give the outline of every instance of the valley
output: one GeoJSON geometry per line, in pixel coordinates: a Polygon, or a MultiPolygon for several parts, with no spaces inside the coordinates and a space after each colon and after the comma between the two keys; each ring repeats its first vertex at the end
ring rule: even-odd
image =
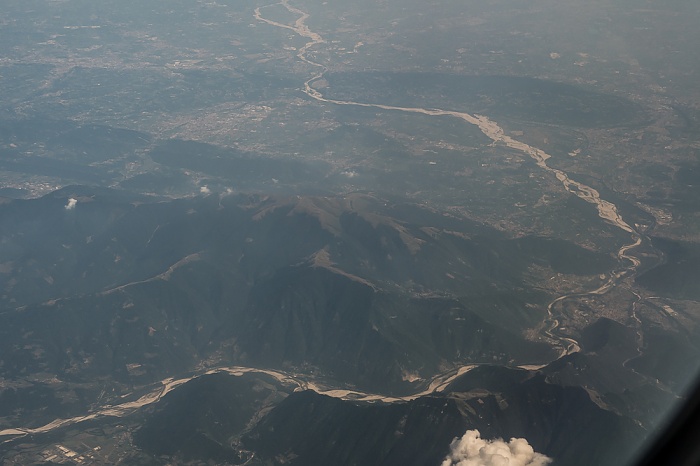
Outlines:
{"type": "Polygon", "coordinates": [[[0,463],[5,464],[229,464],[233,465],[438,464],[459,453],[453,440],[475,431],[487,445],[514,438],[547,463],[577,466],[631,464],[693,383],[700,359],[698,175],[698,99],[690,56],[700,9],[680,2],[643,7],[604,1],[595,5],[537,0],[526,5],[468,2],[365,2],[151,0],[114,5],[92,0],[9,2],[0,35],[6,49],[0,67],[0,237],[0,463]]]}

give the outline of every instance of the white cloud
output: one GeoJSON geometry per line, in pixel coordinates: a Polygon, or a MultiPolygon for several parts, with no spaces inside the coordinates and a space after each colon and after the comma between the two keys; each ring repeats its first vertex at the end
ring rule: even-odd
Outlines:
{"type": "Polygon", "coordinates": [[[469,430],[460,438],[455,438],[450,446],[451,452],[443,461],[441,466],[544,466],[549,464],[553,461],[544,455],[535,452],[525,438],[512,438],[508,443],[501,439],[489,440],[482,439],[478,430],[469,430]]]}
{"type": "Polygon", "coordinates": [[[211,193],[211,191],[206,185],[201,187],[200,188],[200,193],[201,193],[206,195],[211,193]]]}
{"type": "Polygon", "coordinates": [[[77,203],[77,200],[73,198],[69,198],[68,202],[65,206],[65,209],[68,210],[73,210],[75,207],[77,203]]]}

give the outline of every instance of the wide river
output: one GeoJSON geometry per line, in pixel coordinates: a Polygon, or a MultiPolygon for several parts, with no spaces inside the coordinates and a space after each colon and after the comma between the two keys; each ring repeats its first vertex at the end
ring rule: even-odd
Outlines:
{"type": "MultiPolygon", "coordinates": [[[[310,48],[325,42],[321,35],[310,30],[305,21],[310,15],[288,4],[288,0],[281,0],[277,5],[282,5],[291,13],[299,16],[293,24],[284,24],[264,18],[262,11],[266,7],[256,8],[254,12],[255,19],[275,27],[291,30],[309,41],[296,52],[298,58],[316,70],[304,84],[303,90],[311,99],[328,104],[375,108],[385,110],[436,116],[450,116],[475,126],[492,141],[498,142],[527,155],[533,159],[538,167],[554,176],[568,192],[595,206],[599,217],[603,220],[630,234],[632,241],[620,248],[617,255],[620,260],[627,263],[624,269],[611,273],[605,283],[597,289],[584,293],[559,296],[548,305],[548,316],[541,327],[543,335],[560,348],[560,357],[580,350],[578,342],[558,332],[559,322],[555,314],[555,306],[567,299],[589,295],[600,295],[612,289],[622,277],[634,273],[640,264],[638,257],[630,255],[630,251],[642,244],[644,237],[625,221],[619,213],[616,205],[602,198],[597,190],[570,178],[564,171],[547,166],[547,160],[552,157],[544,151],[508,136],[498,124],[486,116],[433,108],[407,107],[329,99],[312,87],[312,83],[322,78],[327,71],[326,67],[309,59],[306,54],[310,48]]],[[[424,390],[406,397],[394,397],[351,390],[322,388],[303,375],[286,373],[281,371],[238,366],[217,368],[193,376],[177,379],[167,379],[156,385],[147,393],[136,400],[104,406],[87,415],[64,419],[58,419],[44,426],[35,428],[13,428],[0,431],[0,444],[33,434],[46,433],[58,428],[102,417],[123,417],[143,407],[157,402],[175,388],[195,378],[206,374],[225,372],[234,375],[249,373],[267,374],[282,383],[296,385],[295,390],[313,390],[321,394],[345,400],[392,403],[409,401],[419,397],[442,391],[455,379],[477,366],[472,363],[433,377],[424,390]]],[[[543,366],[520,366],[525,369],[537,369],[543,366]]]]}

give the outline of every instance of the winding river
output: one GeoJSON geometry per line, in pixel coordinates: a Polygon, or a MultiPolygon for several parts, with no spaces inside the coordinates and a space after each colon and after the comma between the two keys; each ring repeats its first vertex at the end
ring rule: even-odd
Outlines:
{"type": "Polygon", "coordinates": [[[523,153],[532,158],[538,167],[554,176],[568,192],[596,207],[598,216],[631,236],[632,242],[621,247],[616,255],[621,263],[628,263],[622,269],[611,273],[605,283],[593,291],[560,296],[551,302],[547,307],[548,316],[542,326],[542,334],[561,349],[560,357],[580,350],[578,342],[558,332],[560,323],[555,314],[555,306],[568,299],[577,298],[589,295],[603,295],[619,283],[621,279],[635,273],[640,264],[640,260],[629,252],[643,243],[643,236],[623,219],[615,204],[602,198],[596,189],[572,179],[565,171],[546,165],[551,155],[542,150],[508,136],[498,123],[482,115],[432,108],[406,107],[330,99],[312,87],[313,83],[323,78],[329,68],[308,58],[307,53],[310,48],[325,42],[321,35],[310,30],[305,22],[310,15],[290,5],[288,0],[282,0],[269,6],[282,5],[291,13],[299,16],[293,25],[284,24],[264,18],[259,7],[255,9],[255,19],[273,26],[288,29],[310,40],[298,50],[297,57],[317,70],[311,77],[304,82],[303,92],[316,101],[332,104],[371,108],[432,116],[450,116],[475,126],[491,140],[523,153]]]}
{"type": "MultiPolygon", "coordinates": [[[[267,6],[281,5],[299,18],[292,24],[285,24],[266,19],[262,13],[265,7],[259,7],[254,10],[254,19],[272,26],[290,30],[309,41],[297,51],[297,58],[316,70],[304,83],[303,92],[314,100],[329,104],[363,107],[433,116],[450,116],[475,126],[491,140],[523,153],[533,159],[538,167],[554,176],[568,192],[595,206],[599,217],[630,235],[633,240],[619,249],[617,255],[623,267],[611,273],[604,284],[592,291],[559,296],[547,306],[547,317],[541,327],[543,336],[560,348],[560,357],[569,354],[580,351],[579,342],[559,332],[560,324],[556,314],[556,307],[565,300],[606,293],[618,284],[621,279],[635,273],[640,264],[639,259],[629,253],[643,243],[643,236],[625,221],[614,204],[602,198],[597,190],[570,178],[566,172],[546,165],[551,156],[544,151],[508,136],[498,124],[486,116],[433,108],[405,107],[329,99],[312,87],[313,82],[323,78],[328,69],[323,65],[308,58],[307,54],[310,48],[325,42],[321,35],[313,31],[305,24],[308,14],[290,5],[287,0],[267,6]]],[[[166,379],[136,400],[101,407],[88,415],[65,419],[58,419],[44,426],[33,428],[14,428],[0,431],[0,444],[16,440],[25,436],[50,432],[55,429],[98,418],[126,416],[143,407],[155,403],[172,390],[188,381],[206,374],[224,372],[234,375],[249,373],[267,374],[282,383],[294,386],[295,391],[310,389],[322,394],[341,399],[358,401],[403,402],[434,393],[444,391],[453,380],[477,366],[472,364],[460,367],[446,373],[435,376],[422,392],[406,397],[391,397],[352,390],[323,388],[302,375],[285,373],[280,371],[237,366],[212,369],[204,373],[179,379],[166,379]]],[[[537,369],[544,366],[520,366],[526,369],[537,369]]]]}
{"type": "MultiPolygon", "coordinates": [[[[238,366],[216,368],[187,377],[177,379],[169,378],[153,385],[151,389],[134,401],[125,401],[121,403],[104,405],[87,415],[63,419],[57,419],[43,426],[32,428],[23,427],[0,430],[0,444],[16,441],[27,436],[48,433],[57,429],[74,425],[87,421],[110,417],[120,418],[127,416],[144,407],[158,402],[167,394],[179,386],[189,381],[206,375],[218,373],[227,373],[234,376],[241,376],[245,374],[258,374],[267,375],[277,380],[281,384],[294,387],[294,391],[312,390],[320,394],[345,400],[392,403],[410,401],[429,394],[444,391],[450,383],[478,365],[468,365],[434,377],[423,391],[405,397],[389,397],[385,395],[345,389],[327,389],[301,375],[287,373],[282,371],[238,366]]],[[[127,394],[122,398],[128,398],[127,394]]]]}

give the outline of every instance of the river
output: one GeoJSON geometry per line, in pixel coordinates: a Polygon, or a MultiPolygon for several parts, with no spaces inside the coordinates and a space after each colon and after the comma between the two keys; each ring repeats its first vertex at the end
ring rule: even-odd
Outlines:
{"type": "MultiPolygon", "coordinates": [[[[630,255],[630,251],[641,245],[644,237],[623,219],[615,204],[602,198],[597,190],[573,179],[565,172],[546,165],[551,156],[544,151],[508,136],[498,124],[486,116],[433,108],[407,107],[329,99],[312,87],[313,82],[322,79],[327,70],[325,66],[308,58],[307,53],[310,48],[325,42],[321,35],[309,29],[305,22],[310,15],[288,4],[288,0],[282,0],[274,5],[282,5],[291,13],[299,16],[292,25],[279,23],[265,18],[262,13],[264,6],[254,9],[254,18],[269,25],[294,31],[299,36],[307,38],[308,42],[298,50],[297,57],[317,70],[304,82],[303,92],[314,100],[328,104],[364,107],[434,116],[450,116],[475,126],[492,141],[500,143],[530,156],[539,168],[553,175],[568,192],[595,206],[601,219],[630,234],[632,241],[619,249],[617,255],[621,263],[628,263],[620,270],[611,272],[606,282],[595,290],[586,292],[559,296],[547,306],[547,317],[541,326],[543,335],[561,349],[559,357],[580,351],[579,342],[559,332],[560,323],[555,311],[556,306],[565,300],[606,293],[618,284],[621,279],[636,271],[640,264],[638,257],[630,255]]],[[[98,408],[92,414],[66,419],[57,419],[44,426],[33,428],[13,428],[0,431],[0,437],[8,437],[0,442],[9,442],[28,435],[46,433],[58,428],[102,417],[122,417],[146,406],[157,402],[175,388],[195,378],[206,374],[225,372],[234,375],[249,373],[267,374],[282,383],[297,385],[295,390],[313,390],[321,394],[345,400],[392,403],[410,401],[419,397],[442,391],[455,379],[478,365],[470,364],[433,377],[424,390],[411,396],[395,397],[345,389],[325,389],[302,375],[285,373],[281,371],[238,366],[212,369],[204,373],[178,379],[166,379],[137,400],[98,408]]],[[[545,366],[523,365],[524,369],[535,370],[545,366]]]]}
{"type": "Polygon", "coordinates": [[[305,23],[310,15],[290,5],[288,0],[281,0],[280,2],[269,6],[282,5],[291,13],[299,16],[292,26],[265,19],[261,12],[261,8],[257,8],[254,15],[256,19],[272,26],[288,29],[310,40],[298,50],[297,57],[317,70],[304,83],[303,92],[311,98],[317,101],[330,104],[362,107],[435,116],[450,116],[475,126],[486,136],[492,140],[523,153],[532,158],[538,167],[554,176],[568,192],[595,206],[599,218],[613,225],[624,232],[630,234],[632,241],[619,249],[617,256],[622,263],[628,263],[620,270],[611,272],[605,283],[598,288],[589,292],[559,296],[547,306],[547,318],[541,327],[543,336],[552,341],[561,349],[560,357],[581,350],[576,340],[557,332],[560,323],[554,312],[555,306],[565,300],[590,295],[600,295],[607,292],[619,283],[620,279],[635,273],[640,264],[640,260],[634,256],[630,255],[630,251],[643,244],[643,236],[624,220],[615,204],[601,197],[599,192],[594,188],[572,179],[562,170],[546,165],[551,155],[542,150],[508,136],[499,124],[486,116],[436,108],[407,107],[330,99],[311,86],[314,82],[323,78],[329,68],[308,58],[307,53],[310,48],[325,42],[321,35],[310,30],[305,23]]]}

